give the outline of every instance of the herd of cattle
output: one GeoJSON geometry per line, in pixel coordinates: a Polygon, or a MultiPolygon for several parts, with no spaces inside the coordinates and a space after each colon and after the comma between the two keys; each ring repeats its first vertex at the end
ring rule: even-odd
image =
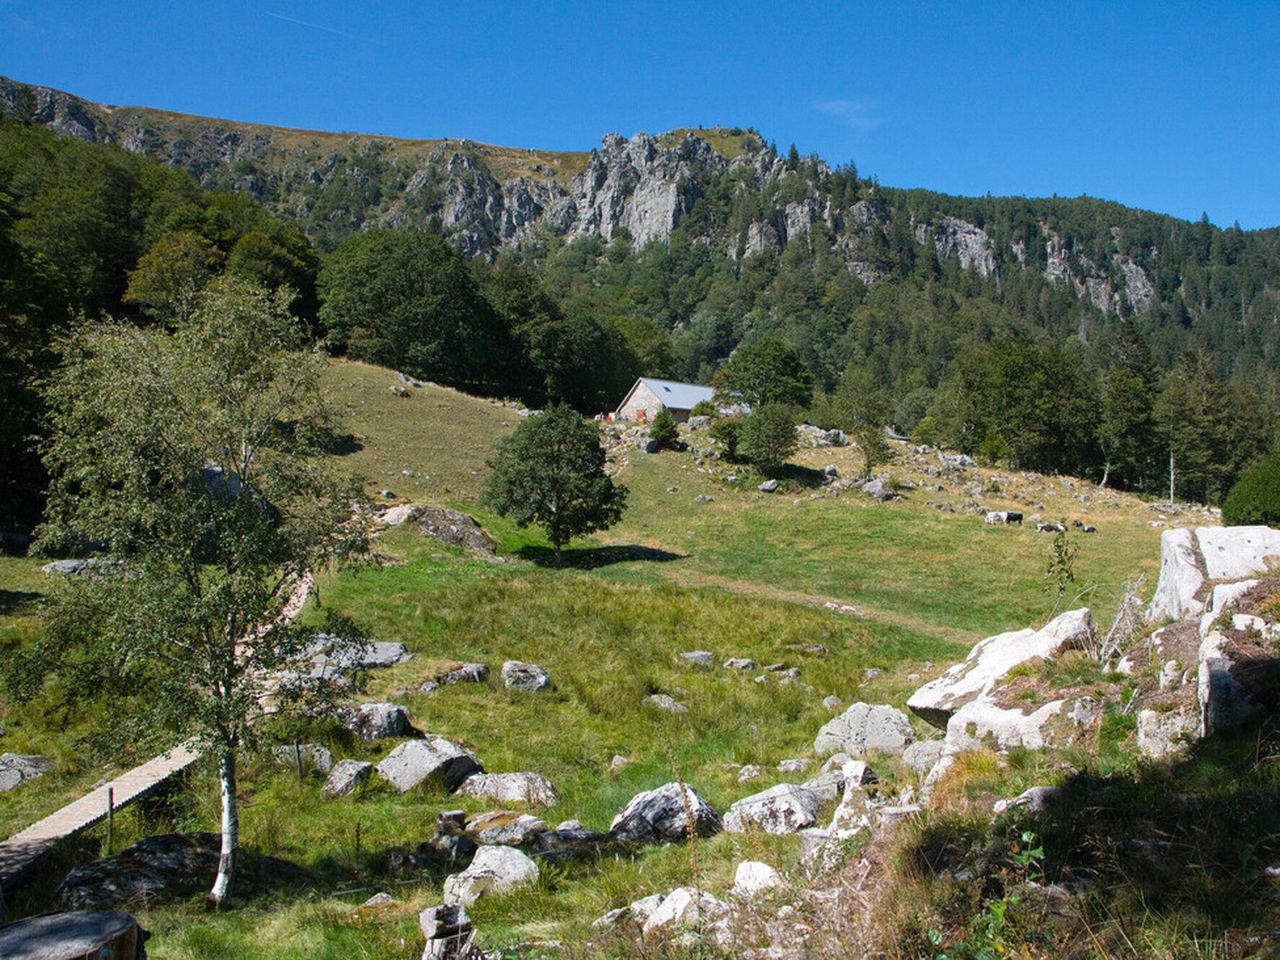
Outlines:
{"type": "MultiPolygon", "coordinates": [[[[985,522],[992,525],[999,524],[1022,524],[1024,518],[1022,512],[1006,511],[987,511],[985,515],[985,522]]],[[[1055,523],[1037,522],[1036,527],[1037,532],[1045,533],[1052,532],[1065,532],[1066,526],[1061,523],[1055,523]]],[[[1072,525],[1087,534],[1097,533],[1097,527],[1088,525],[1077,519],[1072,521],[1072,525]]]]}

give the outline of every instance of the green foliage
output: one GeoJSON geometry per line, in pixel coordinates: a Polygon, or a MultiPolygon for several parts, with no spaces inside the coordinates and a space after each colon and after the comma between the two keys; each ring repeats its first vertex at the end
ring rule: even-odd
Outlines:
{"type": "Polygon", "coordinates": [[[722,446],[724,458],[732,461],[737,458],[743,423],[743,418],[736,416],[726,416],[714,420],[708,429],[709,436],[722,446]]]}
{"type": "Polygon", "coordinates": [[[982,442],[977,451],[979,458],[986,464],[990,466],[999,466],[1005,463],[1011,455],[1011,449],[999,428],[993,425],[988,425],[982,442]]]}
{"type": "Polygon", "coordinates": [[[795,427],[794,413],[791,407],[778,403],[767,403],[753,410],[742,423],[739,445],[742,455],[764,475],[773,476],[781,472],[788,459],[796,450],[798,443],[795,427]]]}
{"type": "Polygon", "coordinates": [[[672,447],[678,442],[679,436],[678,430],[675,422],[669,411],[664,406],[656,415],[650,428],[649,435],[663,447],[672,447]]]}
{"type": "Polygon", "coordinates": [[[710,400],[701,400],[696,403],[690,412],[690,416],[702,416],[715,417],[718,413],[718,408],[714,402],[710,400]]]}
{"type": "Polygon", "coordinates": [[[754,408],[769,404],[781,404],[804,408],[811,400],[813,378],[792,346],[777,336],[765,336],[736,350],[715,379],[718,392],[732,402],[744,402],[754,408]]]}
{"type": "Polygon", "coordinates": [[[1273,454],[1264,458],[1243,472],[1231,489],[1223,504],[1223,522],[1228,525],[1244,525],[1259,524],[1275,527],[1280,525],[1280,456],[1273,454]]]}
{"type": "Polygon", "coordinates": [[[562,561],[562,548],[571,538],[607,528],[619,520],[626,503],[626,488],[615,485],[605,471],[605,453],[600,444],[597,427],[563,404],[547,408],[541,415],[525,419],[499,446],[492,463],[493,471],[486,488],[486,500],[500,516],[510,517],[518,527],[542,526],[554,548],[558,566],[562,561]]]}
{"type": "Polygon", "coordinates": [[[1061,604],[1070,585],[1076,581],[1075,563],[1079,550],[1079,542],[1070,534],[1071,527],[1063,519],[1058,525],[1053,537],[1050,559],[1045,570],[1045,575],[1056,591],[1055,611],[1061,604]]]}

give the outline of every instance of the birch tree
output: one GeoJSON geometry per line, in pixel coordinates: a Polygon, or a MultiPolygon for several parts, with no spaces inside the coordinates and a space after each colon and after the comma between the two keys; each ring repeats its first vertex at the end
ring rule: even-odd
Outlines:
{"type": "Polygon", "coordinates": [[[226,905],[238,855],[237,755],[260,735],[260,719],[268,712],[323,709],[332,703],[333,685],[313,681],[280,682],[309,657],[310,636],[290,623],[286,608],[309,573],[345,554],[360,538],[349,517],[347,489],[327,472],[320,456],[330,421],[318,389],[322,356],[306,350],[287,308],[292,291],[269,292],[243,281],[218,280],[202,294],[191,314],[170,333],[107,322],[85,326],[64,344],[65,362],[47,389],[52,428],[44,456],[51,478],[47,521],[39,537],[45,546],[94,544],[107,555],[93,576],[74,576],[52,594],[47,641],[32,656],[33,671],[54,670],[74,697],[109,697],[108,717],[120,738],[137,746],[186,744],[210,755],[218,769],[222,835],[219,869],[208,899],[214,908],[226,905]]]}

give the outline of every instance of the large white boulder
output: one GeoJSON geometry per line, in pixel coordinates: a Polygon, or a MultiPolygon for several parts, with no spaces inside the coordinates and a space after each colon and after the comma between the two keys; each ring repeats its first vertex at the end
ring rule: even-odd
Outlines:
{"type": "Polygon", "coordinates": [[[842,752],[854,757],[864,757],[871,754],[900,754],[914,739],[908,718],[900,711],[890,705],[873,705],[859,702],[852,705],[844,712],[821,727],[815,740],[814,749],[819,756],[842,752]]]}
{"type": "Polygon", "coordinates": [[[722,826],[720,817],[698,792],[689,786],[672,782],[652,790],[637,794],[613,820],[609,832],[618,839],[635,842],[654,841],[682,841],[691,833],[700,836],[709,836],[720,831],[722,826]]]}
{"type": "Polygon", "coordinates": [[[489,799],[506,804],[541,806],[553,806],[559,797],[552,783],[540,774],[529,772],[499,773],[497,774],[485,773],[469,776],[458,790],[458,795],[489,799]]]}
{"type": "Polygon", "coordinates": [[[724,817],[723,824],[725,831],[739,833],[757,831],[774,834],[790,834],[815,825],[822,800],[817,793],[802,786],[783,783],[742,799],[731,805],[724,817]]]}
{"type": "Polygon", "coordinates": [[[472,862],[463,872],[449,876],[444,882],[443,895],[446,903],[470,906],[483,896],[491,894],[501,894],[536,881],[539,875],[539,868],[533,860],[520,851],[511,846],[483,846],[478,849],[472,862]]]}
{"type": "Polygon", "coordinates": [[[425,781],[430,780],[450,791],[454,790],[468,777],[483,770],[477,758],[441,736],[427,734],[422,739],[407,741],[397,746],[376,767],[377,772],[402,792],[407,792],[425,781]]]}
{"type": "Polygon", "coordinates": [[[1198,561],[1193,532],[1188,529],[1171,529],[1163,532],[1161,538],[1161,569],[1155,594],[1147,610],[1147,619],[1151,622],[1180,619],[1198,615],[1203,611],[1204,603],[1195,598],[1205,580],[1198,561]]]}
{"type": "Polygon", "coordinates": [[[643,925],[643,934],[647,939],[656,935],[670,936],[682,930],[695,929],[726,915],[731,909],[729,905],[708,893],[688,887],[681,887],[669,892],[643,925]]]}
{"type": "Polygon", "coordinates": [[[985,697],[968,702],[953,714],[947,725],[946,752],[953,754],[987,745],[1002,749],[1019,746],[1034,749],[1043,748],[1049,741],[1048,725],[1062,714],[1066,701],[1058,700],[1047,703],[1030,713],[1024,713],[1016,707],[1004,707],[985,697]]]}
{"type": "Polygon", "coordinates": [[[1065,650],[1081,647],[1092,637],[1092,624],[1089,608],[1081,608],[1061,614],[1039,630],[1026,629],[1004,633],[984,639],[974,646],[964,661],[949,668],[941,676],[918,689],[907,701],[907,707],[928,722],[944,730],[954,713],[966,704],[987,694],[1016,666],[1035,658],[1049,658],[1065,650]]]}
{"type": "Polygon", "coordinates": [[[1269,559],[1280,559],[1280,531],[1264,526],[1235,526],[1231,527],[1202,527],[1196,529],[1196,537],[1208,579],[1215,581],[1240,579],[1266,573],[1269,559]]]}
{"type": "Polygon", "coordinates": [[[1280,531],[1264,526],[1240,526],[1236,527],[1201,527],[1194,530],[1182,529],[1167,530],[1161,536],[1161,572],[1155,595],[1147,611],[1148,620],[1154,622],[1167,619],[1176,620],[1199,615],[1205,610],[1205,602],[1199,595],[1205,581],[1236,581],[1266,573],[1270,561],[1280,559],[1280,531]]]}
{"type": "Polygon", "coordinates": [[[758,861],[743,861],[736,869],[735,880],[732,890],[733,895],[740,898],[751,898],[772,890],[784,887],[786,882],[778,871],[768,864],[758,861]]]}

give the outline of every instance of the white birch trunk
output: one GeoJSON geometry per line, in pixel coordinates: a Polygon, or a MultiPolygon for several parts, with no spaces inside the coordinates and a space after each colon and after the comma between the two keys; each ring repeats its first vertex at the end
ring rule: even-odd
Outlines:
{"type": "Polygon", "coordinates": [[[225,752],[219,762],[219,773],[221,797],[221,850],[217,875],[207,899],[210,907],[216,910],[226,905],[238,855],[238,803],[236,795],[236,760],[234,752],[225,752]]]}

